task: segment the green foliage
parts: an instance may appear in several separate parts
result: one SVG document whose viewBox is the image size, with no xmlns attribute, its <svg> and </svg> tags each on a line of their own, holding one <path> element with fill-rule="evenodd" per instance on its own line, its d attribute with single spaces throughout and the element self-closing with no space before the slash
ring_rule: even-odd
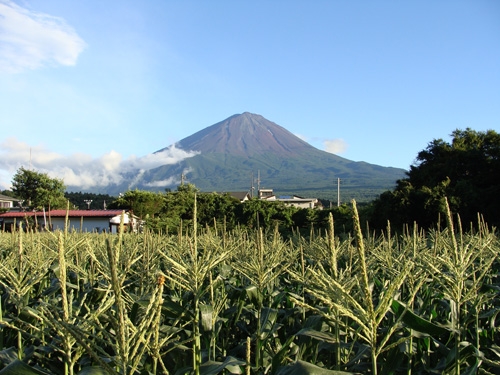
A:
<svg viewBox="0 0 500 375">
<path fill-rule="evenodd" d="M 463 130 L 456 130 L 452 133 L 453 139 L 450 144 L 440 139 L 431 141 L 426 149 L 420 152 L 416 158 L 417 163 L 410 168 L 406 178 L 399 180 L 395 189 L 384 193 L 374 202 L 373 213 L 371 220 L 372 225 L 380 229 L 384 227 L 387 220 L 398 227 L 416 222 L 423 227 L 430 227 L 436 223 L 443 212 L 443 198 L 447 198 L 452 210 L 459 214 L 464 223 L 477 222 L 477 215 L 481 213 L 490 225 L 500 225 L 500 173 L 500 135 L 494 131 L 479 132 L 469 129 Z M 444 220 L 443 214 L 440 220 Z"/>
<path fill-rule="evenodd" d="M 269 228 L 278 225 L 278 227 L 291 229 L 293 222 L 292 217 L 298 209 L 294 207 L 285 205 L 283 202 L 262 200 L 257 198 L 254 198 L 244 203 L 242 212 L 243 216 L 241 222 L 246 224 L 251 228 Z"/>
<path fill-rule="evenodd" d="M 36 209 L 49 208 L 55 209 L 60 208 L 64 208 L 68 205 L 64 196 L 65 186 L 62 180 L 51 178 L 47 174 L 25 169 L 21 167 L 14 176 L 12 182 L 12 192 L 19 198 L 24 200 L 23 205 L 25 207 Z"/>
<path fill-rule="evenodd" d="M 84 192 L 66 192 L 64 195 L 70 202 L 73 206 L 79 209 L 86 209 L 90 206 L 85 202 L 91 200 L 90 207 L 92 209 L 98 209 L 111 208 L 112 204 L 116 198 L 111 196 L 107 194 L 99 194 Z"/>
<path fill-rule="evenodd" d="M 348 233 L 352 231 L 352 209 L 346 204 L 326 210 L 320 210 L 307 208 L 303 209 L 284 204 L 283 202 L 262 200 L 255 198 L 243 203 L 226 193 L 208 193 L 200 192 L 193 184 L 186 184 L 178 187 L 176 191 L 154 193 L 149 191 L 139 190 L 127 191 L 107 207 L 127 209 L 145 220 L 147 227 L 158 232 L 166 230 L 171 233 L 175 233 L 180 229 L 191 226 L 195 199 L 197 203 L 197 223 L 202 227 L 224 228 L 229 231 L 239 226 L 251 228 L 278 228 L 282 235 L 291 236 L 297 228 L 302 235 L 308 236 L 312 230 L 325 230 L 328 225 L 328 217 L 331 212 L 335 220 L 335 228 L 338 233 Z M 364 223 L 365 218 L 363 210 L 361 216 Z"/>
<path fill-rule="evenodd" d="M 148 217 L 154 218 L 161 210 L 164 204 L 164 198 L 163 194 L 150 192 L 151 191 L 137 190 L 138 189 L 128 191 L 124 194 L 122 194 L 113 202 L 109 206 L 109 208 L 121 208 L 130 210 L 135 215 L 142 219 L 146 219 Z"/>
<path fill-rule="evenodd" d="M 108 207 L 128 209 L 145 221 L 148 228 L 157 231 L 169 230 L 172 234 L 183 228 L 181 224 L 188 226 L 192 224 L 194 205 L 196 196 L 198 224 L 203 227 L 208 226 L 223 226 L 227 229 L 232 229 L 240 222 L 241 212 L 241 205 L 239 201 L 228 194 L 208 193 L 202 193 L 192 184 L 179 185 L 176 191 L 171 191 L 155 193 L 148 191 L 140 190 L 128 191 L 120 196 Z"/>
</svg>

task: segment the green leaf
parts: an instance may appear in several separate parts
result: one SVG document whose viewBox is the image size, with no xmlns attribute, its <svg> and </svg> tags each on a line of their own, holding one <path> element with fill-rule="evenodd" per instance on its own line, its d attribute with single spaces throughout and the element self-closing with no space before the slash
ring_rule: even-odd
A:
<svg viewBox="0 0 500 375">
<path fill-rule="evenodd" d="M 392 309 L 395 315 L 399 318 L 410 328 L 419 332 L 428 334 L 434 336 L 446 335 L 451 332 L 446 328 L 435 324 L 418 316 L 408 309 L 400 302 L 396 300 L 393 300 L 392 305 Z"/>
<path fill-rule="evenodd" d="M 246 293 L 248 297 L 254 306 L 259 307 L 262 305 L 263 296 L 262 295 L 256 286 L 252 285 L 245 288 Z"/>
<path fill-rule="evenodd" d="M 468 342 L 464 341 L 459 343 L 458 354 L 455 348 L 453 348 L 450 350 L 446 359 L 446 372 L 451 371 L 455 366 L 457 361 L 462 364 L 466 362 L 469 358 L 481 358 L 481 354 L 479 350 L 473 345 Z M 464 370 L 463 374 L 474 374 L 478 372 L 476 370 L 477 362 L 475 359 L 474 361 L 475 365 L 465 370 Z"/>
<path fill-rule="evenodd" d="M 213 329 L 213 306 L 209 305 L 200 304 L 199 307 L 201 317 L 200 321 L 201 323 L 201 327 L 204 332 L 211 332 Z"/>
<path fill-rule="evenodd" d="M 200 375 L 215 375 L 220 373 L 225 370 L 232 374 L 242 374 L 241 366 L 245 365 L 245 362 L 233 357 L 229 356 L 223 361 L 225 362 L 208 361 L 204 363 L 200 366 Z"/>
<path fill-rule="evenodd" d="M 189 318 L 190 320 L 192 317 L 192 311 L 191 311 L 187 308 L 176 302 L 171 300 L 165 300 L 162 305 L 162 311 L 165 315 L 167 318 L 171 318 L 175 319 L 179 317 L 180 316 L 185 316 Z"/>
<path fill-rule="evenodd" d="M 0 351 L 0 364 L 6 365 L 13 362 L 17 359 L 17 349 L 13 346 Z"/>
<path fill-rule="evenodd" d="M 78 375 L 108 375 L 108 372 L 104 369 L 102 367 L 96 366 L 87 366 L 89 367 L 84 367 L 79 373 L 78 371 Z"/>
<path fill-rule="evenodd" d="M 272 357 L 272 367 L 271 374 L 274 374 L 279 367 L 283 363 L 285 359 L 290 353 L 290 347 L 295 337 L 292 334 L 286 341 L 282 346 L 280 350 Z"/>
<path fill-rule="evenodd" d="M 275 326 L 276 321 L 278 316 L 278 309 L 266 308 L 261 309 L 261 326 L 260 339 L 265 340 L 271 333 L 275 332 L 278 327 Z"/>
<path fill-rule="evenodd" d="M 295 335 L 300 336 L 304 336 L 313 338 L 317 340 L 330 343 L 334 343 L 336 342 L 335 337 L 333 334 L 325 332 L 318 331 L 314 329 L 310 328 L 305 328 L 301 330 Z"/>
<path fill-rule="evenodd" d="M 19 360 L 16 360 L 0 371 L 0 375 L 46 375 L 51 373 L 45 372 L 32 367 L 25 363 Z"/>
<path fill-rule="evenodd" d="M 347 375 L 351 374 L 354 375 L 359 373 L 330 370 L 325 369 L 304 361 L 300 360 L 289 366 L 282 367 L 281 369 L 277 371 L 276 375 Z"/>
</svg>

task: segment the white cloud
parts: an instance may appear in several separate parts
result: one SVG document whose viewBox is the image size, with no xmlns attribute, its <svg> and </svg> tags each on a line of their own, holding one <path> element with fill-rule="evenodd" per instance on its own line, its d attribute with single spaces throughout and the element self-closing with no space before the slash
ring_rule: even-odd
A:
<svg viewBox="0 0 500 375">
<path fill-rule="evenodd" d="M 310 141 L 308 140 L 310 139 L 306 136 L 298 133 L 294 133 L 295 136 L 301 139 L 306 142 Z"/>
<path fill-rule="evenodd" d="M 0 71 L 14 73 L 29 69 L 36 69 L 46 65 L 57 65 L 74 66 L 78 57 L 85 47 L 85 43 L 63 19 L 46 14 L 37 12 L 20 6 L 9 0 L 0 0 Z"/>
<path fill-rule="evenodd" d="M 11 178 L 20 167 L 29 168 L 31 167 L 40 172 L 47 173 L 53 178 L 63 179 L 65 185 L 78 187 L 84 190 L 96 187 L 103 187 L 113 184 L 119 184 L 130 178 L 131 174 L 136 174 L 131 184 L 137 184 L 146 170 L 168 164 L 175 164 L 198 153 L 190 152 L 179 149 L 174 145 L 161 152 L 140 157 L 132 156 L 125 159 L 119 152 L 111 151 L 98 158 L 94 158 L 87 154 L 77 153 L 67 156 L 49 151 L 40 145 L 33 147 L 14 138 L 10 138 L 0 144 L 0 188 L 5 189 L 10 188 L 10 181 L 6 181 L 7 176 Z M 149 186 L 164 186 L 160 181 Z"/>
<path fill-rule="evenodd" d="M 147 183 L 143 184 L 146 186 L 151 187 L 166 187 L 174 185 L 180 185 L 182 182 L 180 176 L 173 176 L 169 178 L 164 180 L 154 181 Z M 184 176 L 193 170 L 190 168 L 185 168 L 182 173 Z"/>
<path fill-rule="evenodd" d="M 169 178 L 164 180 L 155 181 L 148 183 L 145 184 L 145 186 L 152 187 L 166 187 L 174 185 L 178 185 L 182 182 L 178 176 L 173 176 Z"/>
<path fill-rule="evenodd" d="M 340 154 L 346 151 L 348 146 L 346 142 L 342 139 L 338 138 L 339 139 L 323 140 L 324 150 L 330 153 L 336 154 Z"/>
</svg>

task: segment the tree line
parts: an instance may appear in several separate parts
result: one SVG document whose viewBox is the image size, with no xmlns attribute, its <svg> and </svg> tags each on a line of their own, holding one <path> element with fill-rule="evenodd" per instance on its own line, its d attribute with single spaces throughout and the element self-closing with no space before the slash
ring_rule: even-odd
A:
<svg viewBox="0 0 500 375">
<path fill-rule="evenodd" d="M 403 230 L 405 226 L 416 224 L 422 228 L 431 228 L 444 222 L 445 198 L 454 213 L 458 214 L 463 225 L 477 224 L 480 219 L 493 226 L 500 225 L 500 135 L 492 130 L 483 132 L 467 129 L 453 131 L 451 143 L 438 138 L 431 141 L 424 150 L 420 151 L 405 178 L 397 181 L 394 189 L 385 192 L 372 202 L 359 208 L 360 219 L 366 229 L 383 230 L 389 224 L 396 230 Z M 349 204 L 321 210 L 292 208 L 279 201 L 271 202 L 255 198 L 243 203 L 227 194 L 200 192 L 193 184 L 183 184 L 174 191 L 155 192 L 138 190 L 127 191 L 116 198 L 102 194 L 78 193 L 66 193 L 63 181 L 51 178 L 46 174 L 20 168 L 13 179 L 12 192 L 3 192 L 24 200 L 25 207 L 36 208 L 66 208 L 69 199 L 70 208 L 86 209 L 91 203 L 93 208 L 121 208 L 129 210 L 142 219 L 149 228 L 156 231 L 175 231 L 192 222 L 195 210 L 198 225 L 207 226 L 223 225 L 227 230 L 240 226 L 270 228 L 275 226 L 284 233 L 299 230 L 304 232 L 327 227 L 329 213 L 333 215 L 337 233 L 349 233 L 352 229 L 352 209 Z"/>
</svg>

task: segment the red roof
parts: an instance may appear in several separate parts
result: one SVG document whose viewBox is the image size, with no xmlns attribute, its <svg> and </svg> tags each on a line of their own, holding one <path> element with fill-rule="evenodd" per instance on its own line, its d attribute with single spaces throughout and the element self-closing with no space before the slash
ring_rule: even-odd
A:
<svg viewBox="0 0 500 375">
<path fill-rule="evenodd" d="M 68 210 L 68 217 L 113 217 L 121 214 L 124 210 L 116 209 L 114 210 Z M 26 216 L 34 216 L 35 213 L 31 211 L 27 212 L 8 212 L 0 214 L 0 218 L 23 218 Z M 65 217 L 67 212 L 66 210 L 53 210 L 45 212 L 46 216 L 55 217 Z M 45 213 L 42 211 L 36 211 L 36 217 L 43 217 Z"/>
</svg>

